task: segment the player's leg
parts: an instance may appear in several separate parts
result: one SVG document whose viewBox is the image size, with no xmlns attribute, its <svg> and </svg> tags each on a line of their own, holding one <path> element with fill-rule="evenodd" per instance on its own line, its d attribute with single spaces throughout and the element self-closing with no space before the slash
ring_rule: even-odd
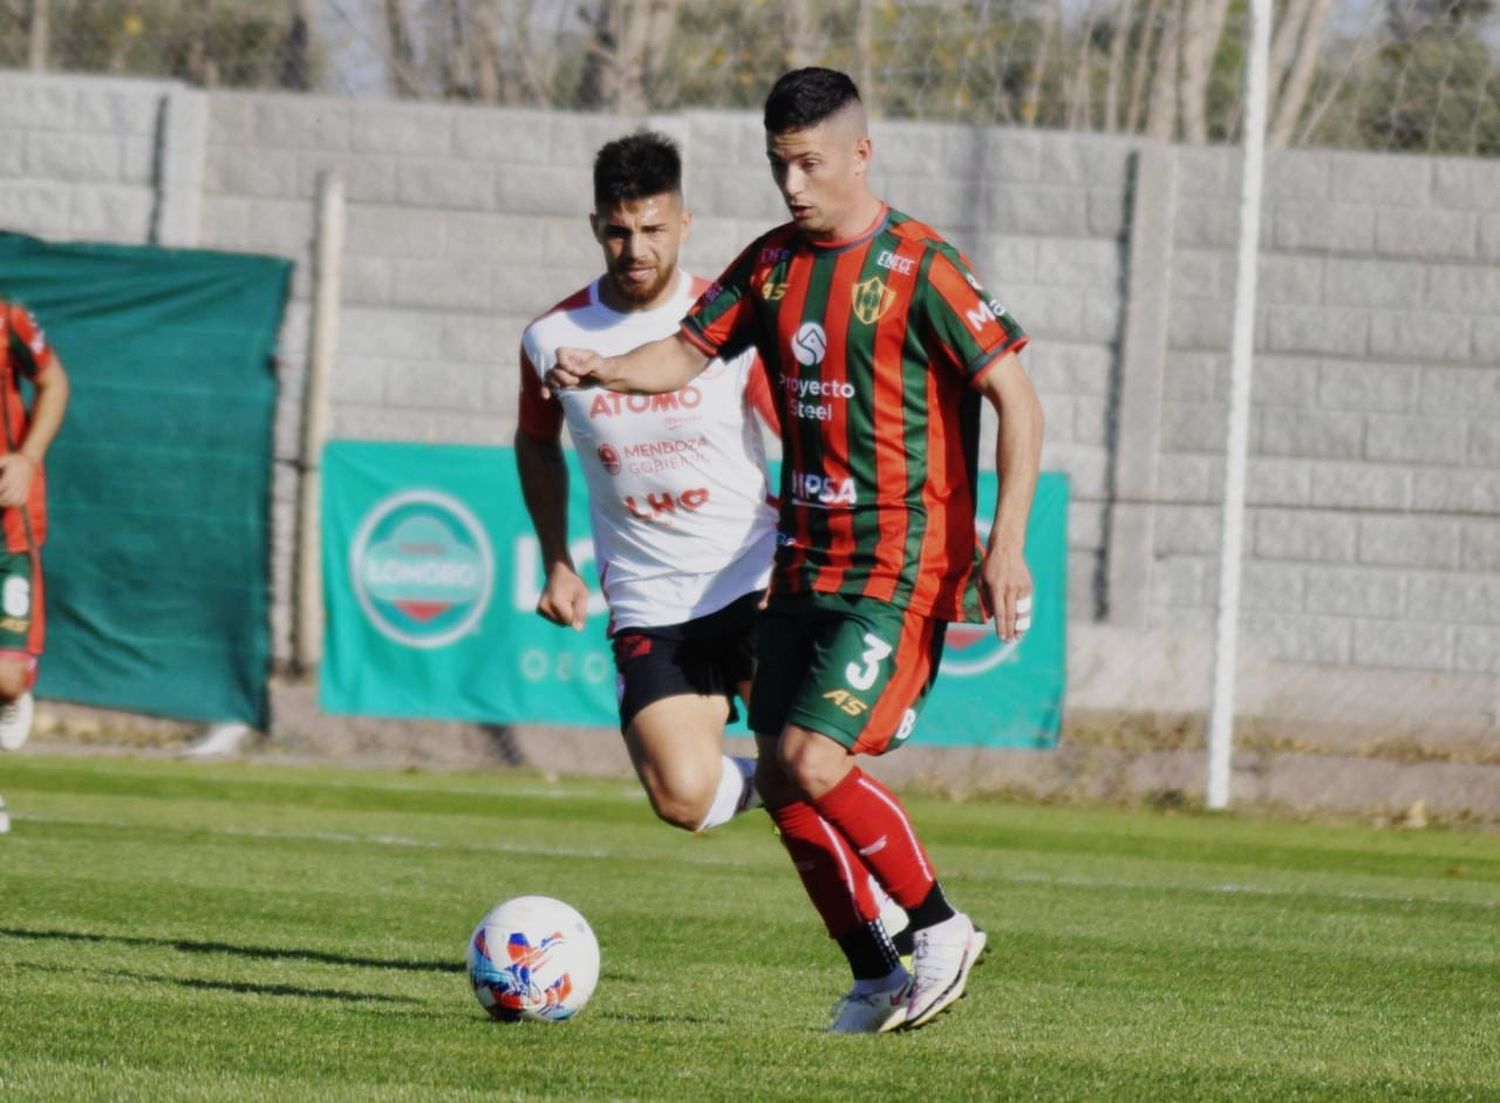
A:
<svg viewBox="0 0 1500 1103">
<path fill-rule="evenodd" d="M 855 764 L 854 753 L 880 754 L 907 739 L 940 662 L 944 624 L 878 603 L 859 602 L 843 615 L 840 629 L 822 648 L 790 714 L 777 750 L 783 772 L 862 857 L 911 920 L 915 985 L 907 1025 L 920 1026 L 962 995 L 969 971 L 984 949 L 984 934 L 947 902 L 929 856 L 898 797 Z"/>
<path fill-rule="evenodd" d="M 863 863 L 846 841 L 782 775 L 776 757 L 777 736 L 756 736 L 759 747 L 757 782 L 783 845 L 831 939 L 837 943 L 850 966 L 854 987 L 836 1004 L 830 1030 L 835 1033 L 882 1033 L 904 1024 L 913 983 L 881 921 L 874 881 Z"/>
<path fill-rule="evenodd" d="M 757 786 L 783 844 L 829 934 L 847 958 L 855 982 L 854 989 L 837 1005 L 831 1029 L 839 1033 L 876 1033 L 903 1024 L 911 982 L 881 920 L 870 872 L 843 836 L 828 823 L 785 776 L 776 752 L 780 735 L 758 734 Z M 750 726 L 759 732 L 778 731 L 794 700 L 800 678 L 812 660 L 814 645 L 811 624 L 783 612 L 767 611 L 758 627 L 758 663 L 750 710 Z"/>
<path fill-rule="evenodd" d="M 39 565 L 31 554 L 3 552 L 0 556 L 0 750 L 16 750 L 26 742 L 32 726 L 33 703 L 30 691 L 42 645 L 43 624 Z"/>
<path fill-rule="evenodd" d="M 657 699 L 636 712 L 625 727 L 624 738 L 637 774 L 659 819 L 693 832 L 722 824 L 752 805 L 754 797 L 753 760 L 732 757 L 723 753 L 723 728 L 729 716 L 729 705 L 725 697 L 681 694 Z"/>
<path fill-rule="evenodd" d="M 753 760 L 734 758 L 723 753 L 723 728 L 730 715 L 732 690 L 710 660 L 711 652 L 682 640 L 674 633 L 627 629 L 614 637 L 621 727 L 634 767 L 657 815 L 667 823 L 689 830 L 702 830 L 725 822 L 757 802 L 753 781 Z"/>
</svg>

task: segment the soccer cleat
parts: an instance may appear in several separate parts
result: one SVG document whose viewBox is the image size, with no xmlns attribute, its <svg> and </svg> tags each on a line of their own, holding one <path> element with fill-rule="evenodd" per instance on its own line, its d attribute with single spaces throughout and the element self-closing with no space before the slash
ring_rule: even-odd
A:
<svg viewBox="0 0 1500 1103">
<path fill-rule="evenodd" d="M 240 752 L 243 745 L 253 734 L 249 726 L 239 721 L 225 721 L 212 724 L 200 738 L 179 753 L 179 757 L 202 759 L 231 756 Z"/>
<path fill-rule="evenodd" d="M 904 1025 L 909 1030 L 926 1024 L 963 995 L 969 972 L 985 950 L 986 934 L 975 927 L 967 915 L 960 912 L 951 918 L 915 933 L 913 957 L 913 988 Z"/>
<path fill-rule="evenodd" d="M 829 1031 L 836 1034 L 864 1034 L 889 1032 L 901 1026 L 905 1021 L 913 984 L 912 976 L 903 968 L 895 971 L 885 982 L 857 982 L 854 988 L 835 1005 L 833 1021 Z M 864 984 L 875 984 L 879 987 L 864 988 Z"/>
<path fill-rule="evenodd" d="M 24 745 L 29 737 L 33 721 L 34 705 L 32 693 L 26 692 L 16 699 L 0 704 L 0 750 L 9 751 L 17 750 Z"/>
</svg>

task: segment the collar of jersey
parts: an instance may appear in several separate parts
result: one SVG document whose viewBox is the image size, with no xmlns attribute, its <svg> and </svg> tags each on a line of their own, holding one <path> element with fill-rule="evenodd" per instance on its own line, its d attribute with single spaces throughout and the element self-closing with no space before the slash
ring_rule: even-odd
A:
<svg viewBox="0 0 1500 1103">
<path fill-rule="evenodd" d="M 672 306 L 682 294 L 685 283 L 690 293 L 692 277 L 680 265 L 677 270 L 677 283 L 671 299 L 659 306 L 650 310 L 636 311 L 617 311 L 604 302 L 600 294 L 600 285 L 608 274 L 600 274 L 589 286 L 590 305 L 625 321 L 648 320 L 658 312 L 667 312 L 675 310 L 674 321 L 685 311 L 685 307 L 679 309 Z M 689 296 L 687 301 L 691 303 L 693 297 Z"/>
<path fill-rule="evenodd" d="M 854 237 L 832 242 L 818 242 L 804 236 L 804 240 L 811 248 L 825 255 L 835 255 L 863 245 L 884 230 L 889 222 L 891 210 L 888 204 L 882 202 L 878 214 L 868 228 Z"/>
</svg>

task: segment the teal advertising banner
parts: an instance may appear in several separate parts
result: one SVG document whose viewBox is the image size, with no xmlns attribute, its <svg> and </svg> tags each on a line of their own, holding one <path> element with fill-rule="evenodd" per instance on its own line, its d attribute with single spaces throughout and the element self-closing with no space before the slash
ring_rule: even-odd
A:
<svg viewBox="0 0 1500 1103">
<path fill-rule="evenodd" d="M 605 637 L 606 610 L 597 586 L 584 484 L 571 455 L 569 517 L 573 556 L 593 592 L 589 619 L 582 633 L 556 627 L 533 612 L 544 580 L 539 550 L 523 503 L 511 449 L 334 441 L 325 451 L 323 497 L 324 582 L 328 624 L 320 693 L 323 708 L 334 713 L 515 723 L 615 726 L 614 665 Z M 1044 747 L 1056 742 L 1064 688 L 1067 483 L 1064 475 L 1042 475 L 1026 550 L 1036 580 L 1036 614 L 1024 646 L 1004 646 L 989 629 L 953 628 L 941 679 L 919 721 L 916 739 L 934 745 Z M 981 493 L 993 502 L 994 476 L 984 476 Z"/>
</svg>

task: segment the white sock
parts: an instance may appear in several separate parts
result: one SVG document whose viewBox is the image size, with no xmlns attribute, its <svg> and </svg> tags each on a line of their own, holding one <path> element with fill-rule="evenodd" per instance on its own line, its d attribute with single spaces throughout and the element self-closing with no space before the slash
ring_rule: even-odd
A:
<svg viewBox="0 0 1500 1103">
<path fill-rule="evenodd" d="M 725 756 L 721 757 L 721 774 L 715 795 L 707 813 L 697 830 L 703 830 L 727 823 L 737 815 L 760 804 L 760 799 L 754 785 L 755 759 Z"/>
</svg>

